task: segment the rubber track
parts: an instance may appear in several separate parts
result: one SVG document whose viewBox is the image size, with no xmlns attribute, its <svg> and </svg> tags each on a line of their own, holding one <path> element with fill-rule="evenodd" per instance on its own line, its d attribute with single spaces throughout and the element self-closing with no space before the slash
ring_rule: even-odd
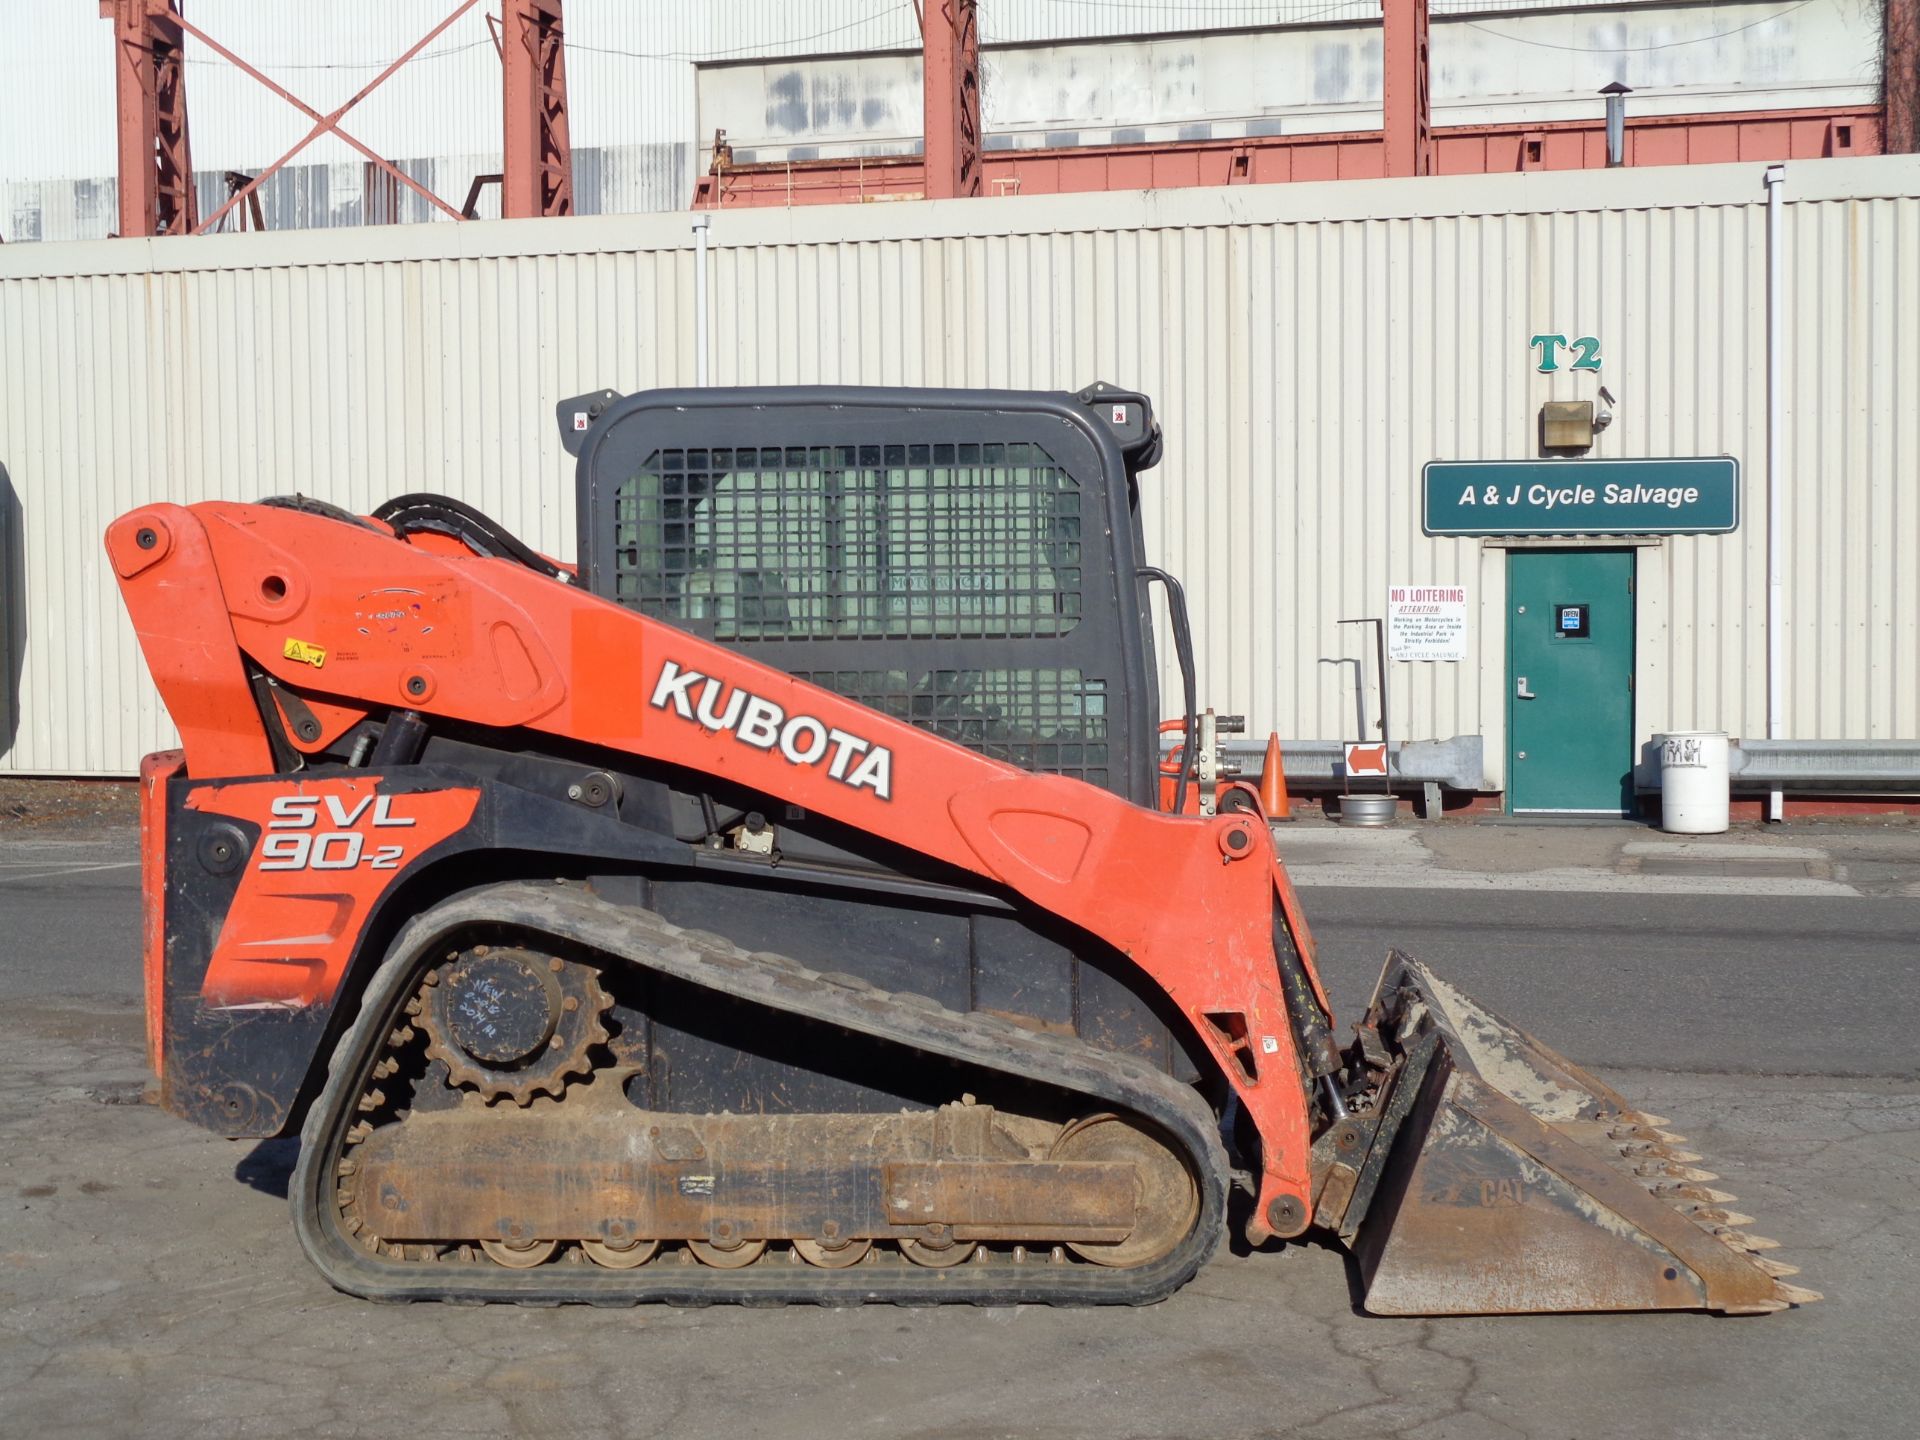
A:
<svg viewBox="0 0 1920 1440">
<path fill-rule="evenodd" d="M 968 1303 L 1145 1304 L 1161 1299 L 1191 1278 L 1215 1253 L 1225 1232 L 1227 1164 L 1211 1109 L 1194 1090 L 1140 1061 L 1075 1040 L 1029 1030 L 985 1015 L 954 1012 L 923 996 L 879 991 L 852 977 L 823 975 L 777 954 L 746 951 L 721 937 L 676 926 L 651 912 L 611 904 L 566 883 L 513 882 L 469 891 L 423 913 L 403 931 L 365 991 L 361 1014 L 335 1047 L 325 1087 L 308 1115 L 290 1194 L 296 1230 L 309 1257 L 338 1289 L 375 1300 L 597 1304 Z M 504 925 L 590 948 L 714 991 L 936 1055 L 1085 1095 L 1094 1106 L 1151 1119 L 1183 1146 L 1202 1193 L 1199 1219 L 1186 1241 L 1159 1262 L 1124 1271 L 1088 1263 L 970 1261 L 946 1270 L 886 1262 L 833 1270 L 786 1262 L 779 1253 L 738 1271 L 658 1260 L 628 1271 L 552 1263 L 525 1271 L 453 1261 L 393 1261 L 369 1255 L 343 1234 L 337 1223 L 334 1171 L 370 1070 L 427 961 L 462 930 Z"/>
</svg>

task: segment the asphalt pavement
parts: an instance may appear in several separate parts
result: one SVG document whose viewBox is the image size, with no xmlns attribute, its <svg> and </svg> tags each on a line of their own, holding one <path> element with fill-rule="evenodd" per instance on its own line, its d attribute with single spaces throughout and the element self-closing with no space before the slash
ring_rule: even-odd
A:
<svg viewBox="0 0 1920 1440">
<path fill-rule="evenodd" d="M 1343 1256 L 1318 1244 L 1222 1257 L 1168 1302 L 1138 1310 L 540 1310 L 373 1306 L 333 1294 L 298 1254 L 283 1201 L 293 1143 L 225 1143 L 141 1103 L 137 870 L 130 830 L 0 837 L 0 1434 L 306 1434 L 939 1437 L 1321 1436 L 1910 1435 L 1920 1393 L 1911 1343 L 1920 1318 L 1920 1067 L 1914 982 L 1920 953 L 1920 832 L 1755 834 L 1692 852 L 1643 834 L 1400 832 L 1376 845 L 1316 826 L 1287 840 L 1337 1006 L 1357 1010 L 1389 944 L 1407 949 L 1681 1129 L 1824 1302 L 1762 1319 L 1659 1315 L 1391 1321 L 1357 1312 Z"/>
<path fill-rule="evenodd" d="M 1308 883 L 1301 887 L 1333 1001 L 1343 1016 L 1363 1010 L 1388 948 L 1397 946 L 1429 964 L 1465 991 L 1587 1064 L 1718 1075 L 1920 1077 L 1920 899 L 1596 894 L 1321 888 Z"/>
<path fill-rule="evenodd" d="M 7 959 L 0 966 L 0 1007 L 31 998 L 59 995 L 137 1000 L 141 996 L 139 877 L 136 840 L 124 830 L 105 838 L 6 838 L 0 831 L 0 939 Z"/>
</svg>

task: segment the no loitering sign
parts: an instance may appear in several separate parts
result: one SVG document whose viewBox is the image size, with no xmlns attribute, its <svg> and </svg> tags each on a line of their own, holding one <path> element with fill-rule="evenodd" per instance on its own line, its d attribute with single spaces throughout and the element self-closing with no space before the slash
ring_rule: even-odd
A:
<svg viewBox="0 0 1920 1440">
<path fill-rule="evenodd" d="M 1389 659 L 1407 661 L 1463 661 L 1467 659 L 1467 594 L 1464 585 L 1407 585 L 1389 585 L 1387 620 Z"/>
</svg>

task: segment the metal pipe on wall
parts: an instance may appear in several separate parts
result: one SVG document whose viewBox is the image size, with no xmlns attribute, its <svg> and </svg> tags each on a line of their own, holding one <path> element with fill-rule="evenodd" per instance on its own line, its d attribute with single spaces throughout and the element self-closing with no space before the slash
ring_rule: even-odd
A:
<svg viewBox="0 0 1920 1440">
<path fill-rule="evenodd" d="M 691 228 L 696 236 L 695 278 L 695 384 L 703 388 L 710 384 L 709 361 L 709 329 L 708 276 L 710 213 L 696 214 Z"/>
<path fill-rule="evenodd" d="M 1769 166 L 1764 175 L 1767 198 L 1767 301 L 1766 305 L 1767 409 L 1765 442 L 1768 495 L 1767 574 L 1767 730 L 1770 741 L 1784 738 L 1785 720 L 1784 628 L 1784 487 L 1781 474 L 1784 395 L 1784 242 L 1782 196 L 1786 166 Z M 1784 791 L 1776 787 L 1769 792 L 1767 817 L 1776 822 L 1784 819 Z"/>
<path fill-rule="evenodd" d="M 1625 164 L 1625 96 L 1633 92 L 1624 83 L 1616 80 L 1599 91 L 1605 98 L 1606 166 L 1612 169 Z"/>
</svg>

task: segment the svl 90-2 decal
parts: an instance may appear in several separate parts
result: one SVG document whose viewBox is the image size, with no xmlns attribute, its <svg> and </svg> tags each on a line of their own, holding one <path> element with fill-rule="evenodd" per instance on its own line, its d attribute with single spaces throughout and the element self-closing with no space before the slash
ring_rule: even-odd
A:
<svg viewBox="0 0 1920 1440">
<path fill-rule="evenodd" d="M 389 792 L 384 775 L 363 773 L 328 777 L 289 777 L 191 786 L 184 804 L 191 810 L 257 825 L 259 833 L 210 956 L 200 994 L 214 1006 L 309 1005 L 332 1001 L 372 906 L 407 867 L 471 823 L 480 793 L 467 787 Z"/>
<path fill-rule="evenodd" d="M 406 849 L 401 843 L 369 844 L 367 835 L 355 827 L 364 817 L 372 828 L 414 828 L 415 819 L 392 813 L 392 795 L 364 795 L 353 798 L 330 793 L 325 795 L 285 795 L 273 797 L 267 834 L 259 847 L 260 870 L 351 869 L 363 864 L 375 870 L 398 869 Z M 332 829 L 319 829 L 323 809 Z"/>
</svg>

